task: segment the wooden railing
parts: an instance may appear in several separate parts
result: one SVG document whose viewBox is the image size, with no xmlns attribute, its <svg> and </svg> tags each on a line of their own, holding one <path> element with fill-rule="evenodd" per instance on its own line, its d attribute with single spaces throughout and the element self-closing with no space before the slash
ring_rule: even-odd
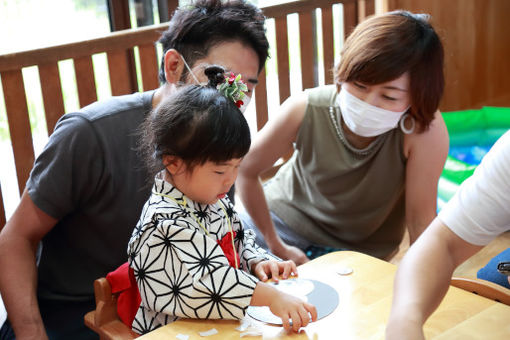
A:
<svg viewBox="0 0 510 340">
<path fill-rule="evenodd" d="M 158 40 L 160 33 L 167 28 L 167 23 L 153 26 L 116 32 L 100 38 L 57 46 L 3 55 L 0 55 L 0 74 L 14 158 L 19 191 L 23 191 L 34 161 L 34 149 L 28 111 L 27 98 L 22 73 L 23 68 L 37 66 L 39 74 L 47 128 L 50 134 L 59 118 L 65 113 L 58 61 L 73 59 L 80 107 L 85 106 L 97 100 L 92 55 L 106 52 L 112 95 L 120 95 L 138 91 L 135 73 L 129 57 L 135 47 L 139 50 L 142 87 L 144 91 L 157 88 L 159 63 L 154 42 Z M 277 62 L 279 101 L 285 100 L 290 94 L 289 47 L 298 42 L 288 40 L 287 19 L 288 14 L 298 13 L 299 19 L 299 33 L 302 82 L 302 88 L 309 88 L 318 85 L 319 69 L 317 31 L 322 30 L 324 77 L 326 83 L 332 83 L 332 76 L 330 72 L 334 62 L 333 33 L 333 5 L 343 4 L 343 18 L 344 36 L 348 34 L 356 24 L 366 16 L 374 13 L 374 0 L 302 0 L 284 3 L 263 8 L 265 15 L 275 21 L 276 39 L 276 52 L 272 56 Z M 257 130 L 261 128 L 268 120 L 268 86 L 265 69 L 260 75 L 255 94 Z M 5 223 L 4 200 L 0 189 L 0 230 Z M 317 27 L 317 8 L 321 9 L 322 27 Z"/>
</svg>

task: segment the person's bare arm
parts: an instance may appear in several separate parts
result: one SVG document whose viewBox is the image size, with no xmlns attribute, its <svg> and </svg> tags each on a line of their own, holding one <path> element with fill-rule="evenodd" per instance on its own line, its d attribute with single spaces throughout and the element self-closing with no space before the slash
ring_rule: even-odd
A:
<svg viewBox="0 0 510 340">
<path fill-rule="evenodd" d="M 16 210 L 5 226 L 0 234 L 0 289 L 6 309 L 17 339 L 47 339 L 44 327 L 39 310 L 36 294 L 37 288 L 37 272 L 35 255 L 38 244 L 42 237 L 53 228 L 58 220 L 46 214 L 35 205 L 25 190 Z"/>
<path fill-rule="evenodd" d="M 438 111 L 428 130 L 422 133 L 416 133 L 412 135 L 406 136 L 405 146 L 408 159 L 406 167 L 406 195 L 405 199 L 406 211 L 406 225 L 408 229 L 410 238 L 410 243 L 413 244 L 419 236 L 432 221 L 436 217 L 437 203 L 437 193 L 438 181 L 444 166 L 448 151 L 449 142 L 448 137 L 448 133 L 443 119 L 440 112 Z"/>
<path fill-rule="evenodd" d="M 236 183 L 236 189 L 244 206 L 256 225 L 262 233 L 271 251 L 276 255 L 284 259 L 288 259 L 300 264 L 307 261 L 305 254 L 298 248 L 286 245 L 277 234 L 271 218 L 259 176 L 264 171 L 268 169 L 291 148 L 295 140 L 305 112 L 307 102 L 305 93 L 299 96 L 290 98 L 283 103 L 277 116 L 271 119 L 256 136 L 248 153 L 243 160 Z"/>
<path fill-rule="evenodd" d="M 465 241 L 454 233 L 437 217 L 418 239 L 410 248 L 400 264 L 395 278 L 392 308 L 386 332 L 387 340 L 396 339 L 402 340 L 409 339 L 424 339 L 423 330 L 423 325 L 427 319 L 439 305 L 447 292 L 454 269 L 461 263 L 481 249 L 481 246 L 476 246 Z"/>
</svg>

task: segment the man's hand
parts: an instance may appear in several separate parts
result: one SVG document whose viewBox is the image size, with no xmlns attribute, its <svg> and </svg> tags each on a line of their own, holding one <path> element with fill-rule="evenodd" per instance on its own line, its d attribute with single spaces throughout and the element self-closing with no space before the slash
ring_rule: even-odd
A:
<svg viewBox="0 0 510 340">
<path fill-rule="evenodd" d="M 266 261 L 262 261 L 256 264 L 253 273 L 262 281 L 267 281 L 270 277 L 276 282 L 278 282 L 280 275 L 282 279 L 286 279 L 293 275 L 293 276 L 297 276 L 297 269 L 296 264 L 292 261 L 282 261 L 268 260 Z"/>
</svg>

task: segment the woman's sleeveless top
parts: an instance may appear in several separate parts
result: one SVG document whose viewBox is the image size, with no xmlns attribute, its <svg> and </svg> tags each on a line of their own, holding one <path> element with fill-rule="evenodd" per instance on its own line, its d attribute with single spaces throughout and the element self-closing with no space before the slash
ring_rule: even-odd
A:
<svg viewBox="0 0 510 340">
<path fill-rule="evenodd" d="M 336 103 L 336 85 L 315 88 L 307 91 L 308 103 L 305 114 L 296 139 L 295 151 L 292 157 L 264 187 L 270 209 L 297 233 L 315 244 L 359 251 L 381 258 L 391 255 L 397 248 L 403 236 L 405 215 L 405 172 L 406 160 L 403 154 L 403 132 L 397 128 L 377 137 L 367 148 L 360 150 L 351 146 L 344 135 L 340 124 L 341 118 L 340 110 Z"/>
</svg>

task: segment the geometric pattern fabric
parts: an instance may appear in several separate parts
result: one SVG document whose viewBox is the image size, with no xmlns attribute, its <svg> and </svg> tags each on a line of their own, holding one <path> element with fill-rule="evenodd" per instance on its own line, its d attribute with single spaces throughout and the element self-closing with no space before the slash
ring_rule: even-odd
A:
<svg viewBox="0 0 510 340">
<path fill-rule="evenodd" d="M 194 203 L 172 185 L 156 176 L 152 194 L 144 206 L 139 220 L 134 230 L 128 245 L 129 264 L 134 271 L 141 298 L 141 304 L 131 328 L 139 334 L 144 334 L 163 325 L 170 323 L 181 317 L 186 318 L 219 319 L 242 319 L 249 304 L 258 279 L 248 272 L 253 264 L 263 260 L 276 259 L 255 244 L 255 234 L 250 230 L 243 230 L 241 223 L 228 197 L 212 205 Z M 234 243 L 240 258 L 239 269 L 230 266 L 228 261 L 217 241 L 230 232 L 229 219 L 236 234 Z M 204 232 L 200 224 L 206 228 L 208 235 Z"/>
</svg>

